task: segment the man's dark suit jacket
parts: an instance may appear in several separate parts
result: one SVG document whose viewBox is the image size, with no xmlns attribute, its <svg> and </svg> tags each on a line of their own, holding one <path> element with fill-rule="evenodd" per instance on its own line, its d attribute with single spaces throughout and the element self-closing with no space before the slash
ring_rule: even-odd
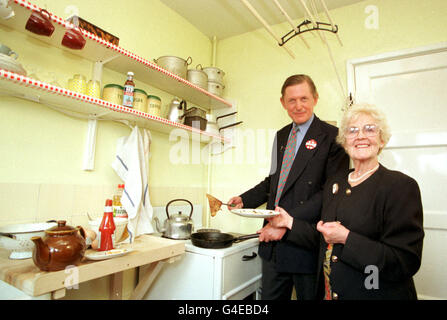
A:
<svg viewBox="0 0 447 320">
<path fill-rule="evenodd" d="M 322 190 L 326 179 L 334 174 L 340 169 L 349 167 L 349 159 L 342 147 L 334 141 L 338 133 L 338 129 L 315 116 L 299 148 L 291 168 L 278 205 L 286 210 L 294 218 L 294 224 L 303 222 L 303 228 L 310 228 L 310 224 L 315 224 L 320 220 L 322 203 Z M 317 269 L 318 246 L 313 246 L 309 250 L 309 243 L 318 243 L 318 239 L 308 239 L 302 236 L 303 246 L 287 241 L 287 232 L 280 241 L 261 242 L 259 246 L 259 254 L 263 259 L 275 261 L 277 272 L 303 273 L 316 273 Z M 292 124 L 291 123 L 277 132 L 272 153 L 272 168 L 275 168 L 265 180 L 241 195 L 245 208 L 257 208 L 267 201 L 267 209 L 275 209 L 274 205 L 282 162 Z M 316 141 L 316 148 L 307 148 L 306 143 L 312 139 Z"/>
</svg>

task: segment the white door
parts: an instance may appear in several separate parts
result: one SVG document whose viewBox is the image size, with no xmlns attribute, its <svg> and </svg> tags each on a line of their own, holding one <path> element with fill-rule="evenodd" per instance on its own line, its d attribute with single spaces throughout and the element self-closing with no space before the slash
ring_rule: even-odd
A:
<svg viewBox="0 0 447 320">
<path fill-rule="evenodd" d="M 348 86 L 353 95 L 355 102 L 364 102 L 376 105 L 386 113 L 392 132 L 392 138 L 380 157 L 380 162 L 388 168 L 401 171 L 416 179 L 420 187 L 423 201 L 425 238 L 424 243 L 422 265 L 415 277 L 416 288 L 420 299 L 447 299 L 447 131 L 447 42 L 427 47 L 411 49 L 348 61 Z"/>
</svg>

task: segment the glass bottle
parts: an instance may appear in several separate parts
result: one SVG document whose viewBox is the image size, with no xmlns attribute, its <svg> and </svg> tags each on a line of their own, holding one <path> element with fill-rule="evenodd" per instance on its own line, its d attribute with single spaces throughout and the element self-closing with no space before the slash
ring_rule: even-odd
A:
<svg viewBox="0 0 447 320">
<path fill-rule="evenodd" d="M 116 192 L 113 197 L 113 216 L 119 218 L 128 218 L 127 212 L 126 211 L 121 202 L 121 199 L 123 194 L 124 188 L 124 184 L 118 184 L 118 187 Z"/>
<path fill-rule="evenodd" d="M 132 72 L 128 72 L 127 75 L 127 79 L 124 85 L 123 100 L 123 106 L 125 106 L 131 108 L 133 107 L 134 95 L 135 84 L 133 80 L 134 73 Z"/>
</svg>

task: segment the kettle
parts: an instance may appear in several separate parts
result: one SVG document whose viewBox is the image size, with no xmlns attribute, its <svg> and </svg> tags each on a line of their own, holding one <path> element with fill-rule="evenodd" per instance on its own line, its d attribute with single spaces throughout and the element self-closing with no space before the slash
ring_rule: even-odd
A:
<svg viewBox="0 0 447 320">
<path fill-rule="evenodd" d="M 181 100 L 177 98 L 174 98 L 171 102 L 168 111 L 167 115 L 167 119 L 173 122 L 182 123 L 183 118 L 189 114 L 191 114 L 195 111 L 199 110 L 198 108 L 194 107 L 187 109 L 187 103 L 185 100 Z"/>
<path fill-rule="evenodd" d="M 186 110 L 186 101 L 178 99 L 179 98 L 175 98 L 171 101 L 166 118 L 171 121 L 180 123 L 183 117 L 184 113 L 184 107 Z"/>
<path fill-rule="evenodd" d="M 174 239 L 189 239 L 193 230 L 193 222 L 191 218 L 193 211 L 193 206 L 191 202 L 185 199 L 174 199 L 169 202 L 166 206 L 166 210 L 167 218 L 164 222 L 163 228 L 160 228 L 159 218 L 153 217 L 156 224 L 157 231 L 163 233 L 163 237 Z M 189 215 L 183 215 L 181 211 L 177 214 L 169 215 L 168 209 L 169 205 L 176 201 L 184 201 L 188 203 L 191 207 L 191 211 Z"/>
</svg>

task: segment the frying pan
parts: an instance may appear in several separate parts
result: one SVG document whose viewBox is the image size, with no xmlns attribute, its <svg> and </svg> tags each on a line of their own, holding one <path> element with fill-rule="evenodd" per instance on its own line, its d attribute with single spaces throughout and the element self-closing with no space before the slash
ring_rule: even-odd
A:
<svg viewBox="0 0 447 320">
<path fill-rule="evenodd" d="M 236 237 L 232 235 L 227 233 L 215 232 L 199 232 L 191 234 L 191 238 L 192 244 L 198 247 L 206 248 L 215 249 L 230 247 L 233 242 L 237 242 L 253 238 L 259 237 L 259 234 L 252 234 Z"/>
</svg>

